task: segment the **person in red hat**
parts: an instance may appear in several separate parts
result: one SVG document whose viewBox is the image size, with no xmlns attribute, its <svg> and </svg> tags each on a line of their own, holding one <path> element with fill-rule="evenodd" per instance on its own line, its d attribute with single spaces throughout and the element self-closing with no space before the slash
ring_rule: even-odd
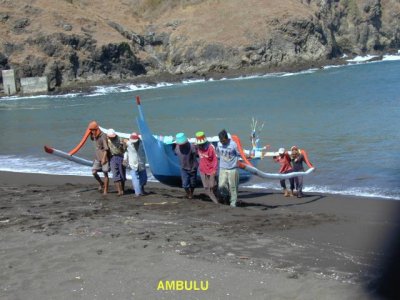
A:
<svg viewBox="0 0 400 300">
<path fill-rule="evenodd" d="M 90 137 L 93 142 L 94 140 L 95 148 L 95 157 L 92 168 L 92 174 L 99 184 L 99 191 L 102 191 L 104 195 L 108 193 L 109 180 L 108 173 L 110 170 L 109 162 L 108 158 L 109 154 L 109 149 L 106 135 L 100 129 L 96 121 L 89 122 L 88 128 L 90 131 Z M 104 178 L 104 184 L 103 182 L 97 172 L 103 172 Z"/>
<path fill-rule="evenodd" d="M 127 148 L 126 152 L 124 154 L 124 162 L 127 167 L 130 171 L 132 179 L 132 184 L 135 194 L 135 198 L 145 194 L 144 187 L 147 182 L 147 176 L 145 162 L 146 164 L 146 158 L 144 149 L 143 144 L 139 136 L 135 131 L 130 136 L 129 140 L 126 142 Z"/>
<path fill-rule="evenodd" d="M 215 148 L 207 139 L 204 132 L 200 131 L 196 133 L 196 137 L 197 153 L 199 157 L 199 169 L 202 182 L 204 188 L 206 192 L 211 199 L 214 203 L 218 204 L 219 202 L 216 196 L 216 189 L 217 185 L 216 176 L 218 165 L 218 160 Z"/>
</svg>

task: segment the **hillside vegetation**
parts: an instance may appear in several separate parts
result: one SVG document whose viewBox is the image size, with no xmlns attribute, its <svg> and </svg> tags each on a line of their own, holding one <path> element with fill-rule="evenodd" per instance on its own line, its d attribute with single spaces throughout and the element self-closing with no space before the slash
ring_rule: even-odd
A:
<svg viewBox="0 0 400 300">
<path fill-rule="evenodd" d="M 212 75 L 243 74 L 260 71 L 264 72 L 317 66 L 346 54 L 355 55 L 370 53 L 383 53 L 400 49 L 400 0 L 394 0 L 178 0 L 33 0 L 28 2 L 23 0 L 0 0 L 0 69 L 15 69 L 18 78 L 32 76 L 48 76 L 51 89 L 86 84 L 135 80 L 149 80 L 158 76 L 204 77 Z"/>
</svg>

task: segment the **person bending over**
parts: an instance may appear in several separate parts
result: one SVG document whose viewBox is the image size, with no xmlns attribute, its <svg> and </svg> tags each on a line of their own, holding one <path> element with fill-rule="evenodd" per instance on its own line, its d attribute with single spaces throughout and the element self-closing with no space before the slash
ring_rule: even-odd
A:
<svg viewBox="0 0 400 300">
<path fill-rule="evenodd" d="M 291 173 L 292 171 L 291 160 L 289 155 L 285 150 L 284 148 L 280 148 L 278 151 L 278 156 L 273 157 L 274 161 L 280 164 L 280 168 L 279 173 L 284 174 Z M 290 185 L 290 191 L 287 190 L 286 185 L 286 180 L 284 179 L 280 180 L 280 184 L 283 190 L 285 198 L 286 197 L 291 197 L 293 196 L 294 184 L 294 179 L 290 177 L 289 181 Z"/>
<path fill-rule="evenodd" d="M 182 187 L 183 187 L 186 193 L 186 198 L 192 199 L 196 185 L 197 174 L 198 164 L 196 157 L 197 155 L 195 146 L 190 143 L 187 138 L 183 132 L 176 134 L 176 143 L 175 152 L 179 159 L 181 170 Z"/>
<path fill-rule="evenodd" d="M 216 176 L 218 164 L 218 160 L 215 148 L 207 139 L 204 132 L 200 131 L 196 133 L 196 137 L 197 153 L 199 157 L 199 166 L 200 174 L 203 186 L 206 192 L 210 198 L 214 203 L 218 204 L 219 202 L 216 196 Z"/>
</svg>

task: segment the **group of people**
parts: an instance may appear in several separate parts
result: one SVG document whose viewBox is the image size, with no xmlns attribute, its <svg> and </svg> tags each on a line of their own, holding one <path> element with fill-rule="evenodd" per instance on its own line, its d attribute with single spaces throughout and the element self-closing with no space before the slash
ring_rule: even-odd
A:
<svg viewBox="0 0 400 300">
<path fill-rule="evenodd" d="M 279 173 L 284 174 L 295 172 L 304 172 L 304 168 L 303 163 L 305 163 L 305 158 L 300 152 L 297 146 L 291 146 L 291 155 L 283 148 L 278 149 L 278 156 L 274 156 L 273 158 L 276 162 L 280 164 L 280 168 Z M 304 196 L 302 191 L 303 187 L 303 176 L 298 176 L 289 179 L 290 189 L 289 191 L 287 188 L 285 179 L 280 180 L 280 184 L 283 190 L 285 197 L 292 197 L 296 194 L 298 198 L 302 198 Z"/>
<path fill-rule="evenodd" d="M 176 142 L 175 152 L 179 159 L 181 167 L 182 186 L 186 192 L 186 197 L 191 199 L 196 186 L 197 172 L 198 168 L 204 189 L 210 198 L 215 203 L 219 203 L 217 194 L 223 198 L 229 198 L 230 206 L 235 207 L 237 204 L 237 195 L 239 179 L 238 162 L 240 154 L 237 144 L 229 136 L 225 129 L 218 133 L 219 141 L 216 148 L 208 140 L 202 131 L 196 133 L 196 144 L 191 144 L 184 133 L 178 133 L 175 138 Z M 284 174 L 295 172 L 304 172 L 304 167 L 305 159 L 296 146 L 292 146 L 290 155 L 284 148 L 279 148 L 278 155 L 272 158 L 281 165 L 279 173 Z M 286 197 L 297 195 L 298 198 L 303 197 L 303 176 L 298 176 L 289 179 L 290 185 L 290 191 L 286 187 L 286 179 L 280 180 L 280 184 Z M 219 173 L 217 171 L 219 166 Z"/>
<path fill-rule="evenodd" d="M 93 121 L 89 123 L 90 137 L 94 142 L 95 150 L 95 157 L 92 169 L 92 174 L 99 184 L 99 190 L 106 194 L 108 193 L 109 183 L 109 178 L 108 173 L 111 171 L 113 175 L 113 179 L 117 192 L 119 196 L 124 194 L 127 168 L 132 178 L 132 184 L 135 196 L 138 197 L 145 194 L 144 187 L 147 181 L 146 165 L 145 167 L 146 158 L 142 142 L 138 134 L 134 132 L 130 135 L 129 139 L 121 139 L 113 129 L 108 129 L 106 133 L 103 133 L 96 122 Z M 104 183 L 98 174 L 100 172 L 104 173 Z"/>
<path fill-rule="evenodd" d="M 186 192 L 186 197 L 190 199 L 193 198 L 193 193 L 196 186 L 197 172 L 199 170 L 201 180 L 204 188 L 207 194 L 214 203 L 219 203 L 218 195 L 229 197 L 230 206 L 235 207 L 237 204 L 237 194 L 239 179 L 237 164 L 240 154 L 237 145 L 233 140 L 229 138 L 227 131 L 225 129 L 218 133 L 219 141 L 216 148 L 207 139 L 204 132 L 200 131 L 196 133 L 196 144 L 191 144 L 183 132 L 176 134 L 176 143 L 175 152 L 179 159 L 181 170 L 182 186 Z"/>
<path fill-rule="evenodd" d="M 204 131 L 196 132 L 196 142 L 192 145 L 183 132 L 176 134 L 174 151 L 178 158 L 180 165 L 182 185 L 188 199 L 192 199 L 197 182 L 197 174 L 199 170 L 202 184 L 207 194 L 212 201 L 217 204 L 221 198 L 229 199 L 229 204 L 233 207 L 237 207 L 239 177 L 238 162 L 240 154 L 237 144 L 230 137 L 224 128 L 218 135 L 219 141 L 216 147 L 208 141 Z M 127 168 L 130 171 L 135 197 L 145 195 L 144 187 L 147 183 L 146 162 L 144 147 L 139 135 L 135 132 L 131 134 L 129 139 L 121 139 L 112 128 L 105 133 L 101 132 L 97 122 L 93 121 L 89 124 L 90 136 L 95 146 L 95 158 L 92 169 L 92 174 L 99 184 L 99 191 L 108 194 L 109 180 L 108 174 L 111 170 L 118 195 L 124 195 Z M 281 165 L 279 172 L 284 174 L 292 172 L 304 171 L 303 164 L 304 158 L 297 147 L 293 145 L 290 156 L 283 147 L 278 150 L 279 155 L 272 158 Z M 286 186 L 286 180 L 280 181 L 285 196 L 293 196 L 296 188 L 297 197 L 302 197 L 303 178 L 300 176 L 289 179 L 290 185 L 290 191 Z M 104 173 L 104 181 L 99 177 L 98 172 Z"/>
</svg>

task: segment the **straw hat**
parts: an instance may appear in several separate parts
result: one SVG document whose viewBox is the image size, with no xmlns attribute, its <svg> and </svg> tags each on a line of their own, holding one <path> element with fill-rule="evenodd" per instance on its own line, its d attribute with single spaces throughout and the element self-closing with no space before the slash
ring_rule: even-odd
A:
<svg viewBox="0 0 400 300">
<path fill-rule="evenodd" d="M 188 141 L 186 136 L 185 134 L 181 132 L 182 133 L 177 133 L 176 135 L 175 142 L 176 140 L 176 144 L 181 145 L 187 143 L 187 141 Z"/>
<path fill-rule="evenodd" d="M 204 132 L 203 131 L 199 131 L 195 134 L 196 136 L 196 144 L 200 145 L 206 143 L 207 141 L 207 139 Z"/>
</svg>

